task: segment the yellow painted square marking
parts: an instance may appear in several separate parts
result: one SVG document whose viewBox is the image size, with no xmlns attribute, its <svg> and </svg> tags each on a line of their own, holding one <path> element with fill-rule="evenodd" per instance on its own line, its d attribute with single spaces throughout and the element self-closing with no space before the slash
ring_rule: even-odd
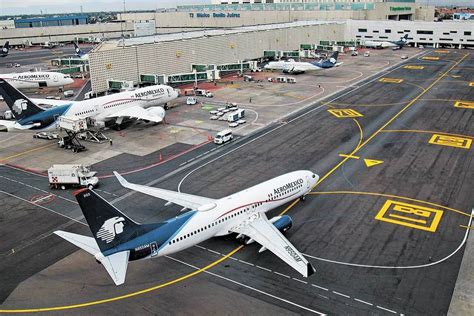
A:
<svg viewBox="0 0 474 316">
<path fill-rule="evenodd" d="M 411 69 L 420 70 L 425 68 L 424 66 L 412 65 L 408 65 L 403 67 L 406 69 Z"/>
<path fill-rule="evenodd" d="M 382 78 L 378 81 L 388 83 L 399 83 L 403 82 L 403 79 L 386 78 Z"/>
<path fill-rule="evenodd" d="M 463 137 L 454 136 L 450 136 L 437 134 L 433 134 L 430 140 L 429 141 L 430 144 L 452 147 L 468 149 L 470 148 L 472 143 L 472 139 Z"/>
<path fill-rule="evenodd" d="M 376 216 L 375 219 L 412 228 L 431 232 L 435 232 L 443 214 L 442 210 L 435 209 L 407 203 L 391 200 L 387 200 Z"/>
<path fill-rule="evenodd" d="M 454 105 L 454 107 L 462 108 L 473 109 L 474 109 L 474 102 L 470 101 L 456 101 Z"/>
<path fill-rule="evenodd" d="M 421 58 L 424 60 L 437 60 L 441 59 L 439 57 L 431 56 L 425 56 Z"/>
<path fill-rule="evenodd" d="M 435 50 L 436 53 L 445 54 L 451 53 L 447 50 Z"/>
<path fill-rule="evenodd" d="M 363 115 L 355 110 L 351 109 L 329 109 L 328 112 L 329 112 L 338 118 L 347 118 L 362 117 Z"/>
</svg>

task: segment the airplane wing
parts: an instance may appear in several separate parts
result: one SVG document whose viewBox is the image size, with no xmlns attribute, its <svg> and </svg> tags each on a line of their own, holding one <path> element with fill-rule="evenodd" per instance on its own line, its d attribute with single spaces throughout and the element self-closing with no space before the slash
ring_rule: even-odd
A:
<svg viewBox="0 0 474 316">
<path fill-rule="evenodd" d="M 153 115 L 147 110 L 141 107 L 137 106 L 133 106 L 113 113 L 113 114 L 108 115 L 107 118 L 126 117 L 134 118 L 139 119 L 146 120 L 157 123 L 161 122 L 163 119 L 163 117 L 157 115 Z"/>
<path fill-rule="evenodd" d="M 251 238 L 272 252 L 305 277 L 309 276 L 315 272 L 314 268 L 303 256 L 280 232 L 268 219 L 264 213 L 260 212 L 253 215 L 249 219 L 230 229 L 233 232 L 245 235 Z"/>
<path fill-rule="evenodd" d="M 130 183 L 124 179 L 121 175 L 114 171 L 114 174 L 117 178 L 122 186 L 130 189 L 136 191 L 161 199 L 168 201 L 167 205 L 168 204 L 176 204 L 188 209 L 196 210 L 201 211 L 210 210 L 216 206 L 214 199 L 199 196 L 163 189 L 141 185 Z"/>
</svg>

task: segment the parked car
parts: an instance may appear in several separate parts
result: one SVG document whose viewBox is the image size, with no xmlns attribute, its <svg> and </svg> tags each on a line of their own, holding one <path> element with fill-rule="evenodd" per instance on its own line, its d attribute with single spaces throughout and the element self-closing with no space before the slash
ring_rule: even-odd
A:
<svg viewBox="0 0 474 316">
<path fill-rule="evenodd" d="M 230 126 L 228 127 L 234 128 L 240 125 L 236 122 L 233 122 L 228 124 Z"/>
<path fill-rule="evenodd" d="M 211 120 L 217 120 L 220 118 L 218 116 L 214 115 L 215 116 L 211 116 L 210 119 Z"/>
<path fill-rule="evenodd" d="M 406 55 L 401 55 L 401 59 L 406 59 L 409 57 Z"/>
<path fill-rule="evenodd" d="M 52 133 L 44 132 L 40 132 L 33 135 L 33 138 L 42 139 L 46 139 L 50 140 L 54 139 L 58 139 L 58 134 L 53 132 Z"/>
</svg>

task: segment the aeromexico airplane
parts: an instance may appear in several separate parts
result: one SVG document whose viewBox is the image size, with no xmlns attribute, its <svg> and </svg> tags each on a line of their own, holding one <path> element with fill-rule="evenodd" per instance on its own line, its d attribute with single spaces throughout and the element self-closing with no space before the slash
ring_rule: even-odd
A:
<svg viewBox="0 0 474 316">
<path fill-rule="evenodd" d="M 10 46 L 9 48 L 9 41 L 7 41 L 4 45 L 0 51 L 0 57 L 4 57 L 8 56 Z"/>
<path fill-rule="evenodd" d="M 14 88 L 21 89 L 27 89 L 49 87 L 56 87 L 65 86 L 73 83 L 74 81 L 71 76 L 66 74 L 55 72 L 40 72 L 26 72 L 20 73 L 0 74 L 0 79 L 4 79 L 8 81 Z"/>
<path fill-rule="evenodd" d="M 75 48 L 75 54 L 83 60 L 89 60 L 89 54 L 82 51 L 79 46 L 75 43 L 73 43 Z"/>
<path fill-rule="evenodd" d="M 306 278 L 316 270 L 287 239 L 282 233 L 288 230 L 292 225 L 292 220 L 288 215 L 278 216 L 268 219 L 266 212 L 298 198 L 304 198 L 319 180 L 319 176 L 310 171 L 301 170 L 285 174 L 231 195 L 218 199 L 214 199 L 152 187 L 130 183 L 118 174 L 114 172 L 122 186 L 167 201 L 165 205 L 176 204 L 190 210 L 183 214 L 163 222 L 151 224 L 138 224 L 114 207 L 92 190 L 84 189 L 77 191 L 75 195 L 92 232 L 92 237 L 61 231 L 54 231 L 57 235 L 88 252 L 103 265 L 116 285 L 124 284 L 128 262 L 141 259 L 148 259 L 172 254 L 193 246 L 213 237 L 237 233 L 237 238 L 248 237 L 247 244 L 257 241 L 261 246 L 259 253 L 268 249 Z"/>
<path fill-rule="evenodd" d="M 397 41 L 365 41 L 363 45 L 364 46 L 370 48 L 381 48 L 394 47 L 398 47 L 402 48 L 406 45 L 408 44 L 408 34 L 406 34 Z"/>
<path fill-rule="evenodd" d="M 56 130 L 59 116 L 69 116 L 93 119 L 99 125 L 114 119 L 116 124 L 120 125 L 124 118 L 134 118 L 158 123 L 162 121 L 165 115 L 165 110 L 161 106 L 178 97 L 178 92 L 169 86 L 163 85 L 151 86 L 134 90 L 82 101 L 59 100 L 31 100 L 4 80 L 0 78 L 0 93 L 15 117 L 16 121 L 0 120 L 0 132 L 38 132 Z M 42 103 L 54 106 L 46 110 L 37 104 Z"/>
<path fill-rule="evenodd" d="M 330 68 L 341 65 L 343 62 L 337 63 L 338 53 L 336 50 L 329 58 L 325 60 L 321 60 L 317 62 L 297 62 L 293 60 L 283 61 L 276 61 L 270 62 L 264 66 L 265 69 L 274 70 L 281 70 L 285 73 L 289 73 L 296 74 L 303 73 L 308 71 L 312 71 Z"/>
</svg>

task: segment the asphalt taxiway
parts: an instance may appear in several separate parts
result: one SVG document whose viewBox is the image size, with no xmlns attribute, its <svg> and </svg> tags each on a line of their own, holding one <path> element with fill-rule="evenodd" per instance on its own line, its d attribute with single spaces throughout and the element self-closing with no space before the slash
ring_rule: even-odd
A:
<svg viewBox="0 0 474 316">
<path fill-rule="evenodd" d="M 307 279 L 302 278 L 269 252 L 259 253 L 256 245 L 241 247 L 232 236 L 216 238 L 169 257 L 129 264 L 126 285 L 116 288 L 105 272 L 90 256 L 50 234 L 56 228 L 87 234 L 80 211 L 70 192 L 49 192 L 43 177 L 6 166 L 1 167 L 0 198 L 9 211 L 1 214 L 0 233 L 11 241 L 2 245 L 1 280 L 1 311 L 23 311 L 40 308 L 44 311 L 59 310 L 63 313 L 149 313 L 290 314 L 447 314 L 471 224 L 473 173 L 474 108 L 472 87 L 474 54 L 463 50 L 450 50 L 446 52 L 427 51 L 419 56 L 272 124 L 266 128 L 218 149 L 207 143 L 159 166 L 125 176 L 129 181 L 162 187 L 215 198 L 224 196 L 286 172 L 301 169 L 313 170 L 322 178 L 305 202 L 297 201 L 271 212 L 270 216 L 285 213 L 293 217 L 294 225 L 286 236 L 316 267 L 316 274 Z M 163 220 L 178 214 L 179 207 L 163 207 L 164 202 L 125 190 L 112 177 L 102 180 L 99 192 L 121 210 L 142 223 Z M 33 193 L 39 196 L 31 203 Z M 114 166 L 113 158 L 107 163 Z"/>
</svg>

